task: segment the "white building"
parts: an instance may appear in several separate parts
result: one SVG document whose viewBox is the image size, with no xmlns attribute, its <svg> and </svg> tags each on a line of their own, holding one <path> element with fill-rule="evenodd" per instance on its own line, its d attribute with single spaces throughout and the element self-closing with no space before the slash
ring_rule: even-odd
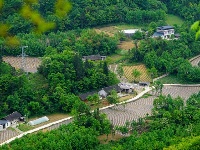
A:
<svg viewBox="0 0 200 150">
<path fill-rule="evenodd" d="M 157 28 L 156 32 L 151 36 L 154 38 L 162 37 L 160 38 L 164 39 L 170 39 L 173 34 L 174 36 L 175 32 L 174 27 L 170 26 L 160 26 L 162 27 L 157 27 Z"/>
<path fill-rule="evenodd" d="M 127 37 L 130 37 L 134 35 L 137 31 L 141 32 L 141 29 L 129 29 L 125 30 L 120 31 L 125 34 Z"/>
<path fill-rule="evenodd" d="M 28 124 L 32 126 L 43 123 L 49 121 L 49 118 L 45 116 L 44 117 L 36 119 L 37 120 L 29 121 Z"/>
</svg>

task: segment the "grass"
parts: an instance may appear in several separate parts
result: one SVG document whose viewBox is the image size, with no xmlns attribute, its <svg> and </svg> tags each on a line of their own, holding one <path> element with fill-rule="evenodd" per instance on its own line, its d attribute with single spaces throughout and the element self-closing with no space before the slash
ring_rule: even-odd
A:
<svg viewBox="0 0 200 150">
<path fill-rule="evenodd" d="M 123 23 L 121 24 L 116 24 L 115 26 L 121 30 L 127 29 L 131 29 L 140 28 L 143 26 L 141 25 L 129 24 Z"/>
<path fill-rule="evenodd" d="M 12 131 L 16 131 L 14 128 L 10 127 L 6 128 Z"/>
<path fill-rule="evenodd" d="M 152 96 L 152 94 L 147 93 L 145 94 L 140 98 L 149 98 L 147 97 Z"/>
<path fill-rule="evenodd" d="M 109 134 L 107 139 L 107 135 L 103 134 L 103 135 L 98 136 L 98 138 L 101 144 L 106 144 L 110 142 L 111 141 L 117 141 L 122 138 L 125 137 L 121 135 L 116 133 L 113 137 L 112 134 Z"/>
<path fill-rule="evenodd" d="M 166 23 L 170 25 L 174 25 L 174 24 L 178 25 L 182 25 L 184 21 L 182 21 L 184 20 L 179 17 L 171 14 L 168 14 L 166 19 Z"/>
<path fill-rule="evenodd" d="M 33 129 L 33 127 L 26 124 L 19 124 L 18 129 L 24 132 L 28 131 L 32 129 Z"/>
<path fill-rule="evenodd" d="M 199 84 L 196 82 L 190 82 L 183 80 L 179 78 L 175 75 L 169 75 L 165 77 L 158 80 L 164 84 Z"/>
</svg>

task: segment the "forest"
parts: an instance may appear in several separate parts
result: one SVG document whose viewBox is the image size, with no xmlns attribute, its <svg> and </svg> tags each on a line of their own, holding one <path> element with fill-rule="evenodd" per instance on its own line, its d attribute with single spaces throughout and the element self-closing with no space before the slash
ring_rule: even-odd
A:
<svg viewBox="0 0 200 150">
<path fill-rule="evenodd" d="M 129 149 L 199 149 L 200 124 L 199 119 L 200 97 L 200 93 L 192 95 L 187 101 L 185 106 L 183 99 L 169 96 L 159 96 L 154 102 L 153 115 L 141 118 L 126 125 L 118 128 L 113 127 L 111 123 L 104 114 L 100 114 L 98 106 L 92 113 L 90 107 L 78 97 L 79 94 L 101 89 L 107 86 L 114 85 L 120 82 L 116 75 L 109 70 L 109 61 L 98 61 L 82 60 L 82 56 L 94 55 L 98 54 L 111 57 L 119 51 L 118 44 L 122 42 L 125 38 L 122 34 L 118 33 L 111 36 L 103 32 L 99 33 L 94 30 L 93 27 L 105 26 L 113 24 L 133 24 L 141 27 L 145 34 L 141 34 L 131 37 L 136 46 L 130 50 L 124 59 L 130 63 L 144 63 L 149 70 L 152 78 L 167 73 L 174 75 L 178 78 L 187 82 L 200 83 L 200 68 L 191 65 L 189 59 L 200 54 L 200 42 L 199 38 L 194 38 L 197 31 L 191 30 L 192 24 L 200 19 L 200 4 L 199 0 L 133 0 L 97 0 L 72 1 L 63 6 L 66 10 L 63 14 L 60 10 L 61 16 L 57 13 L 55 8 L 56 0 L 39 0 L 34 2 L 26 0 L 7 0 L 0 4 L 1 13 L 0 18 L 0 42 L 1 46 L 0 59 L 0 116 L 1 118 L 15 111 L 19 112 L 30 117 L 38 116 L 60 112 L 74 115 L 74 121 L 68 125 L 65 125 L 56 130 L 29 135 L 1 147 L 0 149 L 62 149 L 66 147 L 69 149 L 95 149 L 99 150 L 114 149 L 118 150 Z M 42 61 L 37 73 L 26 73 L 22 70 L 18 70 L 3 61 L 3 56 L 19 56 L 21 52 L 20 46 L 28 45 L 27 55 L 33 57 L 40 57 Z M 158 26 L 166 25 L 166 18 L 168 14 L 173 14 L 184 20 L 184 25 L 173 25 L 175 29 L 180 35 L 180 39 L 176 40 L 171 40 L 153 39 L 151 36 Z M 107 144 L 101 144 L 98 138 L 102 134 L 115 136 L 116 131 L 126 134 L 128 129 L 132 135 L 125 137 L 118 141 L 112 141 Z M 32 16 L 26 16 L 22 11 L 27 4 L 34 13 L 41 15 L 35 23 Z M 42 23 L 46 28 L 40 28 Z M 12 41 L 13 36 L 16 40 Z M 191 141 L 189 145 L 187 141 Z"/>
<path fill-rule="evenodd" d="M 107 119 L 103 115 L 99 115 L 98 109 L 90 114 L 87 108 L 84 109 L 85 115 L 81 115 L 78 112 L 75 116 L 75 121 L 70 124 L 61 126 L 60 128 L 55 130 L 44 132 L 38 132 L 37 134 L 27 135 L 21 138 L 14 141 L 7 145 L 3 145 L 0 149 L 4 150 L 11 149 L 9 150 L 24 149 L 59 149 L 66 148 L 70 150 L 77 149 L 86 150 L 84 149 L 107 150 L 111 150 L 115 149 L 119 150 L 132 149 L 142 150 L 157 149 L 167 149 L 165 150 L 175 149 L 180 150 L 185 149 L 189 149 L 194 150 L 199 149 L 199 145 L 200 123 L 199 121 L 200 113 L 199 109 L 200 105 L 200 93 L 191 96 L 187 101 L 185 106 L 183 99 L 179 98 L 174 99 L 170 96 L 161 96 L 154 100 L 153 116 L 138 119 L 137 121 L 133 120 L 132 122 L 125 126 L 121 129 L 113 128 Z M 100 144 L 98 137 L 99 135 L 112 133 L 114 135 L 117 130 L 118 130 L 124 134 L 126 134 L 128 130 L 132 133 L 129 137 L 125 137 L 118 141 L 113 141 L 108 144 Z"/>
</svg>

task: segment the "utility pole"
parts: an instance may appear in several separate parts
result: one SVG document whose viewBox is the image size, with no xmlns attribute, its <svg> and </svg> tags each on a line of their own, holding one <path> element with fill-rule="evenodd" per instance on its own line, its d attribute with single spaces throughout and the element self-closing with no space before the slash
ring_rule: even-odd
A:
<svg viewBox="0 0 200 150">
<path fill-rule="evenodd" d="M 24 48 L 27 48 L 29 46 L 22 46 L 22 53 L 21 55 L 22 59 L 21 64 L 21 69 L 25 71 L 25 64 L 26 66 L 25 57 L 27 56 L 24 51 Z"/>
</svg>

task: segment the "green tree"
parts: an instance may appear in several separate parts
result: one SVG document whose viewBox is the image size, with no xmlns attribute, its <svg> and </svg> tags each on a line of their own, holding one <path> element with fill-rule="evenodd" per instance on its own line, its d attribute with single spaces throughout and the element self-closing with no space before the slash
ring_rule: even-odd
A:
<svg viewBox="0 0 200 150">
<path fill-rule="evenodd" d="M 154 81 L 156 82 L 153 82 L 153 87 L 155 90 L 155 95 L 160 94 L 158 95 L 162 95 L 162 93 L 163 86 L 162 82 L 158 81 Z"/>
<path fill-rule="evenodd" d="M 200 20 L 198 21 L 197 21 L 194 23 L 193 24 L 191 27 L 191 29 L 195 31 L 196 33 L 196 37 L 195 35 L 196 40 L 198 40 L 200 36 Z"/>
<path fill-rule="evenodd" d="M 117 104 L 119 102 L 119 98 L 116 91 L 114 90 L 112 90 L 109 96 L 106 97 L 106 98 L 110 104 Z"/>
<path fill-rule="evenodd" d="M 134 78 L 134 82 L 136 82 L 136 78 L 138 80 L 142 74 L 139 70 L 135 69 L 132 71 L 132 75 Z"/>
</svg>

